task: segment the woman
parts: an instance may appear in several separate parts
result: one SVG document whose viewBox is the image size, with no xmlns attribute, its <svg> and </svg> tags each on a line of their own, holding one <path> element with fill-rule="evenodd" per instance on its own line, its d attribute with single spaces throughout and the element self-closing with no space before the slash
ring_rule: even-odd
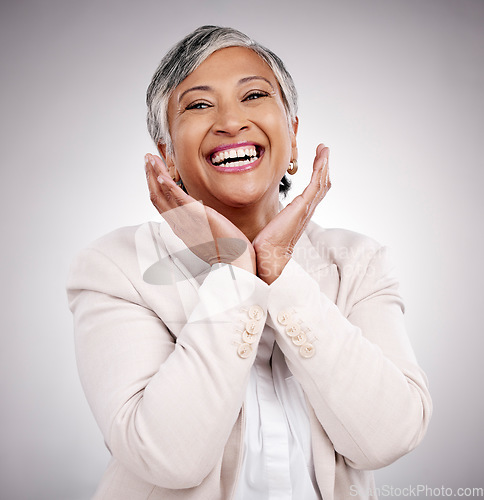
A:
<svg viewBox="0 0 484 500">
<path fill-rule="evenodd" d="M 432 411 L 425 376 L 418 366 L 404 330 L 402 302 L 383 247 L 362 235 L 342 230 L 323 230 L 309 220 L 329 188 L 328 149 L 322 143 L 317 147 L 311 180 L 304 192 L 282 209 L 278 193 L 288 191 L 287 171 L 294 174 L 297 168 L 297 104 L 293 81 L 278 57 L 234 29 L 204 26 L 187 36 L 164 57 L 148 89 L 148 127 L 162 157 L 146 154 L 146 173 L 152 201 L 164 221 L 115 231 L 84 250 L 73 264 L 68 289 L 75 322 L 76 350 L 82 384 L 113 458 L 94 497 L 105 499 L 319 499 L 374 498 L 372 470 L 387 465 L 415 447 L 423 437 Z"/>
</svg>

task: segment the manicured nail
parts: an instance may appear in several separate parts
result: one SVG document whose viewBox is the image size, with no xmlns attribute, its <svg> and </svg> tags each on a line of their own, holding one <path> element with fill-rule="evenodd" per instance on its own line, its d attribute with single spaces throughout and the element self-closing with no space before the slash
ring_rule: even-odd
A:
<svg viewBox="0 0 484 500">
<path fill-rule="evenodd" d="M 155 161 L 153 156 L 150 156 L 150 162 L 153 167 L 155 166 Z"/>
<path fill-rule="evenodd" d="M 158 182 L 161 184 L 163 184 L 165 182 L 161 175 L 157 177 Z"/>
</svg>

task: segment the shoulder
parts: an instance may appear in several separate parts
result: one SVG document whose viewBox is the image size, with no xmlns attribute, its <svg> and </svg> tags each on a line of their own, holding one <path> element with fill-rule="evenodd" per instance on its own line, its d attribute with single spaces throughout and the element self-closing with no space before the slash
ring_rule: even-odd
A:
<svg viewBox="0 0 484 500">
<path fill-rule="evenodd" d="M 116 283 L 127 280 L 135 284 L 142 280 L 142 266 L 147 254 L 149 258 L 156 261 L 157 255 L 157 250 L 162 243 L 160 239 L 160 224 L 156 222 L 147 222 L 140 225 L 123 227 L 117 229 L 95 240 L 80 251 L 71 262 L 68 278 L 68 287 L 83 288 L 95 282 Z"/>
<path fill-rule="evenodd" d="M 311 220 L 306 230 L 306 234 L 311 244 L 322 258 L 338 265 L 352 261 L 369 261 L 384 248 L 379 242 L 370 237 L 354 231 L 338 228 L 323 228 Z"/>
<path fill-rule="evenodd" d="M 144 225 L 128 226 L 119 228 L 112 231 L 91 242 L 80 252 L 82 253 L 90 250 L 98 252 L 110 257 L 115 257 L 116 254 L 120 252 L 124 252 L 128 251 L 134 247 L 136 234 Z"/>
<path fill-rule="evenodd" d="M 138 225 L 121 227 L 110 232 L 96 239 L 79 252 L 81 256 L 91 252 L 101 254 L 110 259 L 121 264 L 127 260 L 130 260 L 147 245 L 163 245 L 166 228 L 158 222 L 150 221 Z"/>
<path fill-rule="evenodd" d="M 118 285 L 125 280 L 124 274 L 133 266 L 135 251 L 134 239 L 138 226 L 119 228 L 95 240 L 79 251 L 74 257 L 71 262 L 67 279 L 67 289 L 91 289 L 99 291 L 101 283 L 113 284 Z"/>
<path fill-rule="evenodd" d="M 327 269 L 333 269 L 335 282 L 333 285 L 337 292 L 340 307 L 345 308 L 345 304 L 351 305 L 373 294 L 385 293 L 394 296 L 403 310 L 403 304 L 398 293 L 399 284 L 395 272 L 395 265 L 390 250 L 372 238 L 357 232 L 339 228 L 325 229 L 311 222 L 306 231 L 306 235 L 322 261 L 328 265 Z M 330 289 L 331 273 L 327 271 L 323 276 L 321 286 Z"/>
</svg>

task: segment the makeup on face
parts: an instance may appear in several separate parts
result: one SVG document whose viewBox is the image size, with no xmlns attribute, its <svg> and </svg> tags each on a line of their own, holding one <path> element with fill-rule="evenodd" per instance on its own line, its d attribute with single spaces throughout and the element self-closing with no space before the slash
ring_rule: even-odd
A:
<svg viewBox="0 0 484 500">
<path fill-rule="evenodd" d="M 190 195 L 223 213 L 226 207 L 239 207 L 257 204 L 279 206 L 278 192 L 279 184 L 291 160 L 295 134 L 289 128 L 286 113 L 277 80 L 269 66 L 252 50 L 241 47 L 229 47 L 218 51 L 210 56 L 177 87 L 170 98 L 168 110 L 169 125 L 173 143 L 174 153 L 170 161 L 180 176 Z"/>
</svg>

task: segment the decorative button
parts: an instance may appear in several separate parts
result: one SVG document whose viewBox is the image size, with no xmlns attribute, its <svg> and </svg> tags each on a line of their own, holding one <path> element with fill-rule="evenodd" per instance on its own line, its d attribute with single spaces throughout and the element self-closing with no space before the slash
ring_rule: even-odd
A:
<svg viewBox="0 0 484 500">
<path fill-rule="evenodd" d="M 244 343 L 240 345 L 239 346 L 237 350 L 238 354 L 241 358 L 247 358 L 251 355 L 252 351 L 252 347 L 248 343 Z"/>
<path fill-rule="evenodd" d="M 242 335 L 242 338 L 245 343 L 250 344 L 254 343 L 256 340 L 258 335 L 249 333 L 246 331 L 244 331 Z"/>
<path fill-rule="evenodd" d="M 278 322 L 282 325 L 287 325 L 289 322 L 290 318 L 290 314 L 286 311 L 280 311 L 277 317 Z"/>
<path fill-rule="evenodd" d="M 297 346 L 300 346 L 306 343 L 307 338 L 305 333 L 301 333 L 297 335 L 292 337 L 291 339 L 293 343 Z"/>
<path fill-rule="evenodd" d="M 310 358 L 314 356 L 315 352 L 315 347 L 310 343 L 304 343 L 300 348 L 300 355 L 304 358 Z"/>
<path fill-rule="evenodd" d="M 301 331 L 301 328 L 299 324 L 295 323 L 291 323 L 286 326 L 286 333 L 291 337 L 293 337 L 299 335 Z"/>
<path fill-rule="evenodd" d="M 262 319 L 264 315 L 264 311 L 263 310 L 260 306 L 256 305 L 249 307 L 249 309 L 248 314 L 251 319 L 254 319 L 258 321 Z"/>
<path fill-rule="evenodd" d="M 246 322 L 245 329 L 249 334 L 256 334 L 260 332 L 261 330 L 261 324 L 256 320 L 253 319 Z"/>
</svg>

